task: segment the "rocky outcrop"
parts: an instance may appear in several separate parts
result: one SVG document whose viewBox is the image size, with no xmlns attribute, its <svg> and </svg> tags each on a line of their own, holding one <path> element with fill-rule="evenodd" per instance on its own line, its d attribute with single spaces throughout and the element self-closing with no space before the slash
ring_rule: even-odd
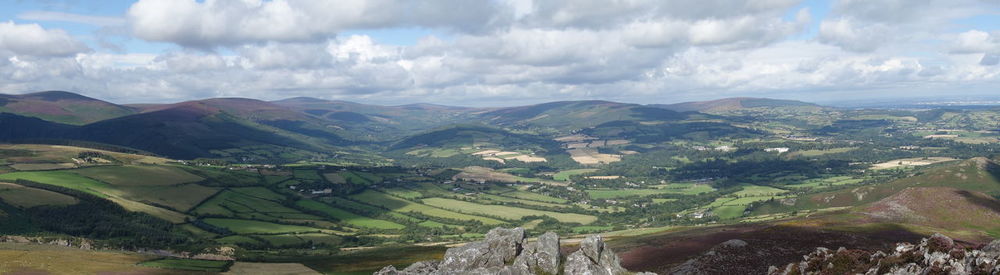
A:
<svg viewBox="0 0 1000 275">
<path fill-rule="evenodd" d="M 377 275 L 416 275 L 433 274 L 437 275 L 464 274 L 502 274 L 509 275 L 532 274 L 574 274 L 607 275 L 633 274 L 621 267 L 619 257 L 606 246 L 599 235 L 589 236 L 581 242 L 579 250 L 571 254 L 564 261 L 561 253 L 559 236 L 551 232 L 543 234 L 535 242 L 527 243 L 524 228 L 505 229 L 497 228 L 487 233 L 484 240 L 467 244 L 461 247 L 447 249 L 443 261 L 429 261 L 414 263 L 401 271 L 390 265 L 375 273 Z"/>
<path fill-rule="evenodd" d="M 977 250 L 970 250 L 958 245 L 950 238 L 940 234 L 935 234 L 929 238 L 923 239 L 919 244 L 899 243 L 893 251 L 888 252 L 878 251 L 873 253 L 862 250 L 854 250 L 842 248 L 835 250 L 824 248 L 818 248 L 813 252 L 803 257 L 801 262 L 790 264 L 782 268 L 772 266 L 768 273 L 773 275 L 800 274 L 893 274 L 901 275 L 908 274 L 1000 274 L 1000 240 L 995 241 Z"/>
</svg>

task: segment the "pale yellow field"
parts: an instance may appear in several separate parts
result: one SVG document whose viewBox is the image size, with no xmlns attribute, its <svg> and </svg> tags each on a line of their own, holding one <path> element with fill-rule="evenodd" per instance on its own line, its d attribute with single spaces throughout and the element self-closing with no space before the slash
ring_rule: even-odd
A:
<svg viewBox="0 0 1000 275">
<path fill-rule="evenodd" d="M 931 157 L 926 159 L 922 158 L 917 158 L 899 159 L 876 164 L 873 165 L 872 168 L 877 170 L 894 168 L 908 166 L 922 166 L 937 163 L 956 160 L 957 159 L 946 157 Z"/>
<path fill-rule="evenodd" d="M 142 267 L 136 265 L 136 263 L 152 259 L 153 256 L 125 253 L 91 251 L 65 247 L 48 245 L 0 243 L 0 274 L 204 274 L 185 271 L 179 271 Z"/>
<path fill-rule="evenodd" d="M 260 263 L 236 262 L 230 269 L 230 271 L 222 274 L 243 275 L 305 275 L 322 274 L 299 263 Z"/>
</svg>

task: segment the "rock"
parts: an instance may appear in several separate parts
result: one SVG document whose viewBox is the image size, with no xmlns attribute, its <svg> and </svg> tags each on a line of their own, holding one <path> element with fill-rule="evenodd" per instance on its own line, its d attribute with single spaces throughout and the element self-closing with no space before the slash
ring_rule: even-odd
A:
<svg viewBox="0 0 1000 275">
<path fill-rule="evenodd" d="M 479 268 L 502 267 L 509 263 L 513 262 L 522 249 L 522 245 L 525 238 L 525 232 L 523 228 L 506 229 L 502 228 L 495 228 L 487 233 L 483 241 L 470 243 L 462 247 L 452 248 L 447 250 L 444 258 L 439 266 L 441 272 L 449 273 L 454 272 L 459 273 L 467 271 L 471 271 Z"/>
<path fill-rule="evenodd" d="M 448 249 L 442 261 L 428 261 L 415 263 L 402 270 L 389 265 L 373 274 L 380 275 L 422 275 L 426 274 L 443 275 L 460 274 L 485 275 L 576 274 L 606 275 L 633 274 L 621 267 L 619 257 L 608 248 L 599 235 L 589 236 L 581 242 L 581 249 L 571 254 L 564 263 L 561 262 L 560 241 L 559 236 L 551 232 L 539 236 L 537 242 L 525 243 L 525 232 L 523 228 L 506 229 L 496 228 L 487 233 L 483 241 L 469 243 L 464 246 Z M 642 275 L 655 275 L 655 273 L 634 273 Z"/>
<path fill-rule="evenodd" d="M 841 249 L 835 252 L 820 248 L 806 256 L 801 262 L 790 264 L 783 268 L 771 267 L 768 273 L 776 275 L 793 274 L 827 274 L 834 273 L 869 274 L 1000 274 L 1000 242 L 995 241 L 979 250 L 968 250 L 955 244 L 954 240 L 941 234 L 935 234 L 929 238 L 924 239 L 917 245 L 900 242 L 892 252 L 877 251 L 873 253 L 857 250 Z"/>
<path fill-rule="evenodd" d="M 602 238 L 598 235 L 591 235 L 584 239 L 580 245 L 580 250 L 570 255 L 565 266 L 565 270 L 566 274 L 584 274 L 605 275 L 626 274 L 627 272 L 620 264 L 620 258 L 607 248 Z"/>
<path fill-rule="evenodd" d="M 514 266 L 525 270 L 541 272 L 552 274 L 558 274 L 560 261 L 561 257 L 559 236 L 552 232 L 548 232 L 538 237 L 537 242 L 527 244 L 521 254 L 515 259 Z"/>
</svg>

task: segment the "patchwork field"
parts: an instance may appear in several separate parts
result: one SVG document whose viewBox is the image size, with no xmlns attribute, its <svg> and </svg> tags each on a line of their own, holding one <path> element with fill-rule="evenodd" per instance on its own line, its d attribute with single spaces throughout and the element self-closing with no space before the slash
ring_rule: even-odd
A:
<svg viewBox="0 0 1000 275">
<path fill-rule="evenodd" d="M 468 202 L 457 200 L 441 198 L 430 198 L 422 200 L 425 204 L 455 211 L 476 214 L 494 216 L 510 220 L 519 220 L 526 216 L 549 216 L 561 222 L 572 223 L 588 224 L 597 220 L 595 216 L 570 213 L 562 213 L 512 207 L 497 205 L 487 205 Z"/>
<path fill-rule="evenodd" d="M 197 182 L 205 179 L 177 168 L 166 166 L 103 166 L 97 167 L 71 170 L 75 173 L 90 178 L 96 179 L 113 185 L 124 186 L 153 186 L 176 185 Z"/>
<path fill-rule="evenodd" d="M 522 183 L 538 183 L 563 186 L 567 184 L 565 182 L 523 177 L 517 176 L 502 172 L 497 171 L 490 168 L 475 166 L 470 166 L 462 169 L 462 172 L 456 175 L 455 177 L 470 181 L 495 182 Z"/>
<path fill-rule="evenodd" d="M 412 202 L 383 193 L 370 190 L 357 194 L 351 196 L 352 199 L 384 207 L 393 211 L 402 212 L 414 212 L 429 216 L 449 219 L 462 220 L 473 220 L 482 222 L 483 224 L 492 225 L 504 224 L 504 222 L 495 219 L 459 213 L 418 203 Z"/>
<path fill-rule="evenodd" d="M 571 176 L 595 172 L 596 171 L 598 171 L 598 169 L 574 169 L 572 170 L 567 170 L 561 171 L 553 175 L 553 179 L 563 181 L 567 181 L 569 180 Z"/>
<path fill-rule="evenodd" d="M 76 198 L 47 190 L 39 189 L 13 184 L 0 182 L 0 200 L 8 204 L 19 207 L 26 208 L 42 205 L 54 205 L 58 206 L 65 205 L 71 205 L 79 202 Z"/>
<path fill-rule="evenodd" d="M 605 164 L 620 161 L 621 159 L 621 155 L 616 155 L 599 153 L 597 149 L 591 148 L 576 148 L 567 150 L 573 160 L 581 164 L 586 165 L 590 165 Z"/>
<path fill-rule="evenodd" d="M 120 205 L 129 210 L 144 212 L 164 219 L 176 223 L 183 223 L 185 215 L 177 212 L 143 203 L 125 198 L 125 194 L 119 190 L 113 189 L 110 185 L 100 182 L 66 171 L 36 171 L 34 172 L 17 172 L 4 174 L 0 174 L 0 181 L 15 181 L 20 179 L 72 189 L 91 194 L 100 197 L 106 198 Z"/>
<path fill-rule="evenodd" d="M 878 170 L 885 169 L 889 169 L 901 167 L 924 166 L 942 162 L 953 161 L 957 159 L 946 157 L 929 157 L 927 158 L 914 158 L 900 159 L 874 164 L 871 168 Z"/>
<path fill-rule="evenodd" d="M 656 186 L 659 188 L 639 189 L 613 189 L 599 188 L 587 189 L 586 192 L 592 199 L 609 199 L 631 197 L 640 197 L 664 194 L 695 195 L 702 193 L 711 192 L 716 189 L 706 184 L 668 184 Z"/>
<path fill-rule="evenodd" d="M 265 189 L 238 189 L 226 190 L 200 205 L 192 212 L 199 215 L 218 215 L 230 217 L 255 218 L 284 219 L 296 219 L 321 220 L 321 218 L 316 216 L 303 213 L 299 211 L 282 205 L 273 199 L 285 198 Z M 254 191 L 261 194 L 253 195 L 251 191 Z"/>
<path fill-rule="evenodd" d="M 329 216 L 339 220 L 350 225 L 359 227 L 379 229 L 402 229 L 406 226 L 394 222 L 370 218 L 355 214 L 348 211 L 332 207 L 328 205 L 312 200 L 299 200 L 296 204 L 303 208 L 324 213 Z"/>
<path fill-rule="evenodd" d="M 302 226 L 279 224 L 259 221 L 235 219 L 207 218 L 203 222 L 216 226 L 226 228 L 238 234 L 267 234 L 290 233 L 318 232 L 322 230 L 315 228 Z"/>
</svg>

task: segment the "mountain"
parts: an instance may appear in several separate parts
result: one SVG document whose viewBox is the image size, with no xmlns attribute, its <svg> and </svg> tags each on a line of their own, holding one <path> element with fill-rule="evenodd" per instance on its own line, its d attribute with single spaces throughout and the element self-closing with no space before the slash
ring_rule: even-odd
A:
<svg viewBox="0 0 1000 275">
<path fill-rule="evenodd" d="M 7 141 L 46 140 L 80 140 L 110 144 L 142 150 L 173 158 L 188 159 L 203 157 L 220 157 L 243 161 L 274 162 L 305 158 L 313 152 L 331 152 L 339 145 L 350 143 L 334 132 L 298 113 L 266 102 L 247 99 L 213 99 L 158 106 L 141 113 L 104 120 L 80 126 L 63 124 L 12 114 L 3 114 L 0 119 L 3 125 L 13 125 L 17 127 L 4 127 L 4 132 L 0 132 L 0 139 Z"/>
<path fill-rule="evenodd" d="M 605 101 L 561 101 L 527 106 L 500 108 L 476 113 L 479 119 L 484 122 L 501 126 L 534 130 L 542 133 L 563 134 L 613 121 L 657 121 L 685 119 L 692 115 L 658 108 L 654 108 L 640 105 Z"/>
<path fill-rule="evenodd" d="M 8 95 L 0 94 L 0 112 L 9 113 L 25 116 L 35 117 L 54 122 L 77 125 L 85 124 L 103 120 L 138 113 L 137 109 L 130 107 L 115 104 L 69 92 L 59 91 L 46 91 L 19 95 Z"/>
<path fill-rule="evenodd" d="M 762 98 L 757 98 L 740 97 L 736 98 L 728 98 L 716 100 L 678 103 L 674 104 L 658 104 L 650 106 L 681 112 L 691 111 L 702 112 L 719 112 L 750 108 L 799 107 L 819 107 L 819 105 L 800 101 Z"/>
<path fill-rule="evenodd" d="M 337 124 L 358 139 L 377 141 L 387 141 L 400 138 L 408 135 L 442 126 L 467 120 L 469 112 L 476 109 L 428 104 L 413 104 L 397 106 L 388 106 L 372 105 L 343 101 L 337 101 L 303 97 L 299 97 L 271 102 L 277 105 L 291 109 L 314 118 Z"/>
</svg>

